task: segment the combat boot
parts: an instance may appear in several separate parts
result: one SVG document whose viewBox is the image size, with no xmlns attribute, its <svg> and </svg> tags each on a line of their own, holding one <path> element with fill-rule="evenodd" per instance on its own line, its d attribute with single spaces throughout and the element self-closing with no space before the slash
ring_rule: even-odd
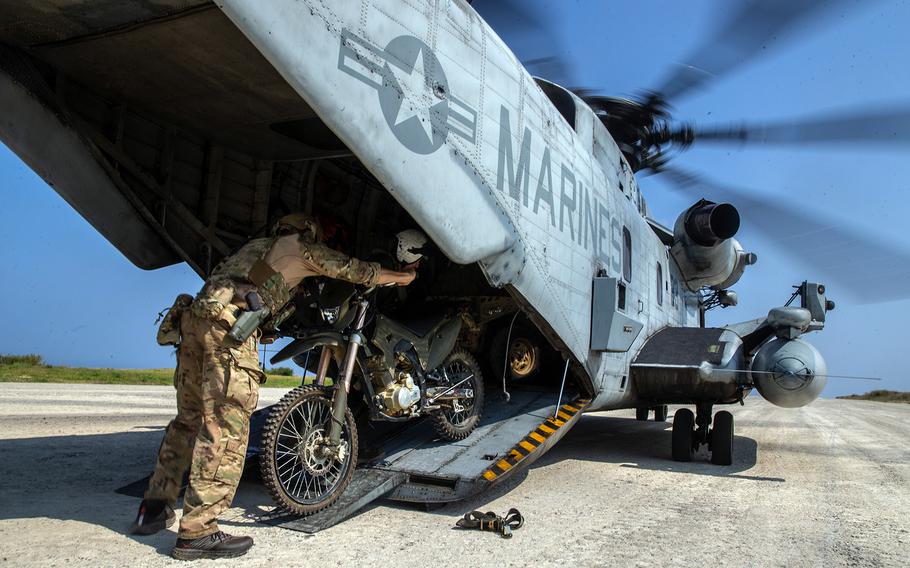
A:
<svg viewBox="0 0 910 568">
<path fill-rule="evenodd" d="M 167 502 L 162 500 L 144 499 L 141 503 L 137 516 L 130 528 L 130 533 L 140 535 L 152 535 L 173 525 L 175 521 L 176 517 L 174 510 Z"/>
<path fill-rule="evenodd" d="M 253 538 L 245 536 L 232 536 L 220 531 L 213 534 L 195 539 L 178 539 L 176 544 L 171 553 L 172 557 L 181 560 L 210 559 L 239 557 L 247 553 L 253 545 Z"/>
</svg>

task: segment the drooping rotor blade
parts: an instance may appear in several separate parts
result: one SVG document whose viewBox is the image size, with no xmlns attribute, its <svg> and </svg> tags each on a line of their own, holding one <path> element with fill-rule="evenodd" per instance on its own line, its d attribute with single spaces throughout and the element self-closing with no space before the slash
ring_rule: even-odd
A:
<svg viewBox="0 0 910 568">
<path fill-rule="evenodd" d="M 829 279 L 849 291 L 862 303 L 875 303 L 910 297 L 910 253 L 873 237 L 828 216 L 822 210 L 812 211 L 803 206 L 785 201 L 756 197 L 760 193 L 711 181 L 699 175 L 673 167 L 665 167 L 659 177 L 695 200 L 703 197 L 731 203 L 738 208 L 745 224 L 763 233 L 781 250 L 807 264 L 807 271 L 818 272 L 806 276 L 822 280 Z"/>
<path fill-rule="evenodd" d="M 700 127 L 695 130 L 695 140 L 702 142 L 726 142 L 792 144 L 804 143 L 853 142 L 889 144 L 910 144 L 910 105 L 896 106 L 864 111 L 851 111 L 798 122 L 784 123 L 752 124 Z"/>
<path fill-rule="evenodd" d="M 702 44 L 681 61 L 655 91 L 665 100 L 671 100 L 702 87 L 711 79 L 729 72 L 766 53 L 771 45 L 796 36 L 805 35 L 818 25 L 822 15 L 835 11 L 848 4 L 871 6 L 872 2 L 849 2 L 845 0 L 744 0 L 739 2 L 718 2 L 718 11 L 731 10 L 730 15 L 722 21 L 717 30 Z"/>
</svg>

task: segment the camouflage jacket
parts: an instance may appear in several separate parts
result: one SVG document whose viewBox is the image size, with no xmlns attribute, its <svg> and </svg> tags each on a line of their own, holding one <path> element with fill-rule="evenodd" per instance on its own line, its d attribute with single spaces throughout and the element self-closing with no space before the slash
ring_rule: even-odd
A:
<svg viewBox="0 0 910 568">
<path fill-rule="evenodd" d="M 215 317 L 234 299 L 253 289 L 255 278 L 250 279 L 255 267 L 262 268 L 263 264 L 272 271 L 274 276 L 258 283 L 258 290 L 273 314 L 277 314 L 287 305 L 304 278 L 312 276 L 323 276 L 371 286 L 377 283 L 381 268 L 378 263 L 366 262 L 348 256 L 324 245 L 293 234 L 279 237 L 259 238 L 250 241 L 233 254 L 225 258 L 213 271 L 193 305 L 193 310 L 198 316 L 211 318 Z"/>
</svg>

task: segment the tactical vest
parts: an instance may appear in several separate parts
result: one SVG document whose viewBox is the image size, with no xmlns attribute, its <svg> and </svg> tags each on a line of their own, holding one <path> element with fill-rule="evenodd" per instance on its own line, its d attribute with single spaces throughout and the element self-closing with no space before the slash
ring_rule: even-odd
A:
<svg viewBox="0 0 910 568">
<path fill-rule="evenodd" d="M 272 237 L 253 239 L 217 265 L 206 282 L 202 290 L 195 300 L 191 309 L 198 316 L 210 319 L 218 317 L 221 312 L 233 299 L 236 293 L 237 284 L 250 284 L 255 286 L 263 302 L 269 309 L 272 316 L 272 326 L 281 323 L 273 320 L 278 317 L 282 319 L 288 315 L 284 308 L 290 301 L 291 295 L 283 276 L 274 270 L 263 260 L 276 239 Z"/>
</svg>

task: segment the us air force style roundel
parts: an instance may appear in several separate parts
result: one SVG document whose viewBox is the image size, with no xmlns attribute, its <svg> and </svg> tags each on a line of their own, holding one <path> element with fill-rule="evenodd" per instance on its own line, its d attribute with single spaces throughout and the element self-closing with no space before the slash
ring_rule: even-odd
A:
<svg viewBox="0 0 910 568">
<path fill-rule="evenodd" d="M 382 114 L 389 128 L 401 144 L 417 154 L 431 154 L 441 147 L 449 134 L 457 135 L 471 143 L 476 143 L 476 111 L 450 93 L 446 77 L 438 58 L 427 44 L 414 36 L 397 36 L 382 49 L 346 30 L 342 31 L 338 69 L 376 89 Z"/>
<path fill-rule="evenodd" d="M 387 123 L 398 140 L 410 150 L 420 154 L 431 154 L 444 143 L 447 132 L 448 103 L 444 98 L 428 106 L 428 95 L 435 98 L 448 92 L 448 84 L 438 60 L 428 46 L 414 36 L 399 36 L 391 41 L 385 48 L 387 59 L 383 69 L 384 73 L 382 87 L 379 91 L 380 106 Z"/>
</svg>

